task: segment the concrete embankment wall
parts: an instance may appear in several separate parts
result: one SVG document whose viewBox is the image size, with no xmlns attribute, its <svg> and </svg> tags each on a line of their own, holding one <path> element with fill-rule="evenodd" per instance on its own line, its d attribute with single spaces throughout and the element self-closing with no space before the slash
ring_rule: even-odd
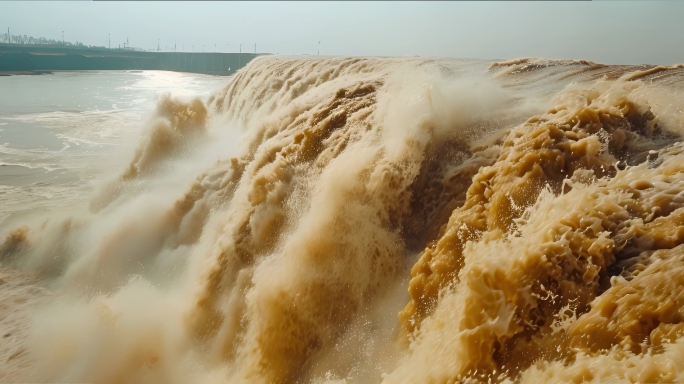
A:
<svg viewBox="0 0 684 384">
<path fill-rule="evenodd" d="M 243 67 L 250 61 L 261 54 L 241 53 L 218 53 L 209 52 L 205 53 L 175 52 L 146 52 L 122 50 L 63 48 L 58 48 L 51 46 L 0 44 L 0 71 L 39 71 L 62 70 L 164 70 L 229 75 Z"/>
</svg>

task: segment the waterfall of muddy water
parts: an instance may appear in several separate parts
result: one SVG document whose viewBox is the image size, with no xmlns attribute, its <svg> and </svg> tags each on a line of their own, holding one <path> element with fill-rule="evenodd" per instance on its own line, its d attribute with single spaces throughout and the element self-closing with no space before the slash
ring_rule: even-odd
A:
<svg viewBox="0 0 684 384">
<path fill-rule="evenodd" d="M 494 63 L 474 60 L 365 58 L 291 59 L 264 57 L 254 60 L 208 100 L 163 96 L 130 157 L 95 187 L 81 211 L 53 208 L 49 214 L 2 226 L 0 308 L 13 314 L 0 319 L 0 329 L 12 329 L 0 353 L 0 381 L 126 383 L 369 383 L 679 381 L 684 380 L 684 145 L 678 141 L 684 132 L 683 67 L 609 66 L 586 61 L 522 59 Z"/>
</svg>

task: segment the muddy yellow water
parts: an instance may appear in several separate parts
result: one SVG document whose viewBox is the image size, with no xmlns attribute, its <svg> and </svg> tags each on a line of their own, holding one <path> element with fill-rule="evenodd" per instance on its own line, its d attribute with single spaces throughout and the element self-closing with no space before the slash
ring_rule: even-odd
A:
<svg viewBox="0 0 684 384">
<path fill-rule="evenodd" d="M 253 61 L 211 97 L 192 99 L 171 94 L 161 97 L 125 163 L 96 182 L 79 210 L 55 208 L 4 230 L 0 251 L 4 274 L 0 278 L 0 331 L 13 341 L 0 347 L 0 372 L 7 380 L 115 383 L 402 383 L 675 382 L 684 380 L 684 143 L 680 142 L 684 129 L 684 67 L 610 66 L 579 60 L 520 59 L 495 63 L 471 60 L 366 58 L 290 59 L 263 57 Z"/>
</svg>

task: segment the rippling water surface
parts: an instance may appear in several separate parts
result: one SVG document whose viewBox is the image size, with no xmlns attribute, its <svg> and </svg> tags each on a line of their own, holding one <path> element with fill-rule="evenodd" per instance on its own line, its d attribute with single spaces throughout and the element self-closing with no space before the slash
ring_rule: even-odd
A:
<svg viewBox="0 0 684 384">
<path fill-rule="evenodd" d="M 112 72 L 57 72 L 49 75 L 0 77 L 0 192 L 0 227 L 10 225 L 23 216 L 41 210 L 49 210 L 52 204 L 69 204 L 73 209 L 82 206 L 92 187 L 91 182 L 110 170 L 115 170 L 132 151 L 160 96 L 168 92 L 187 97 L 197 96 L 205 97 L 228 82 L 228 78 L 158 71 Z"/>
</svg>

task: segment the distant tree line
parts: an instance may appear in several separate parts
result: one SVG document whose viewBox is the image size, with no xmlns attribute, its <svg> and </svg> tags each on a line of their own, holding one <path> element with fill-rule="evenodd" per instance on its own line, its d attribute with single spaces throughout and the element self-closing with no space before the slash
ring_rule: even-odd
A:
<svg viewBox="0 0 684 384">
<path fill-rule="evenodd" d="M 91 48 L 106 49 L 102 46 L 87 46 L 82 43 L 77 41 L 74 43 L 68 41 L 64 41 L 51 39 L 47 39 L 42 37 L 38 38 L 35 38 L 31 36 L 23 35 L 19 35 L 4 33 L 0 33 L 0 43 L 22 44 L 27 45 L 51 45 L 68 47 L 79 48 Z"/>
</svg>

